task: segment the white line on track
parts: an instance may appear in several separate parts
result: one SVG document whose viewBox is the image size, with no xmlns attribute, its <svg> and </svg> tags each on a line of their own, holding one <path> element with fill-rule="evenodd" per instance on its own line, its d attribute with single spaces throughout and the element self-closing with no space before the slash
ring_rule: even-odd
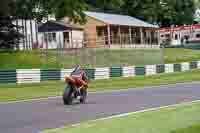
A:
<svg viewBox="0 0 200 133">
<path fill-rule="evenodd" d="M 149 89 L 156 88 L 165 87 L 169 87 L 179 85 L 185 85 L 196 84 L 200 84 L 200 81 L 197 81 L 195 82 L 179 83 L 165 85 L 151 86 L 138 87 L 138 89 L 137 88 L 135 89 L 134 88 L 124 89 L 113 90 L 103 91 L 91 92 L 88 94 L 99 94 L 119 92 L 132 91 L 130 90 L 139 90 L 147 88 Z M 49 96 L 51 97 L 43 98 L 38 98 L 34 99 L 22 100 L 15 101 L 5 102 L 0 102 L 0 105 L 20 103 L 27 102 L 31 102 L 43 100 L 62 98 L 62 96 Z"/>
<path fill-rule="evenodd" d="M 95 120 L 87 121 L 90 122 L 94 122 L 107 120 L 115 118 L 119 118 L 124 117 L 131 115 L 142 113 L 148 112 L 155 111 L 168 108 L 173 108 L 182 106 L 186 106 L 191 104 L 198 103 L 200 102 L 200 100 L 194 100 L 196 101 L 186 102 L 181 103 L 177 104 L 174 104 L 166 106 L 156 107 L 158 108 L 152 108 L 144 110 L 133 112 L 125 113 L 117 115 L 110 116 L 102 118 L 100 118 Z M 77 127 L 81 125 L 81 123 L 76 123 L 78 124 L 68 125 L 72 127 Z M 53 129 L 50 131 L 54 132 L 52 131 L 56 132 L 56 131 L 65 127 L 67 126 L 61 126 L 63 127 Z M 44 132 L 39 132 L 42 133 Z"/>
</svg>

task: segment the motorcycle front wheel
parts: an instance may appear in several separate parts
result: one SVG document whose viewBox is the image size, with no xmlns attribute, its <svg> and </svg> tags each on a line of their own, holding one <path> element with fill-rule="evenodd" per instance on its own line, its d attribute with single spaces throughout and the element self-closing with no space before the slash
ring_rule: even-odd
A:
<svg viewBox="0 0 200 133">
<path fill-rule="evenodd" d="M 81 90 L 81 96 L 80 103 L 84 103 L 82 104 L 86 103 L 87 94 L 87 90 Z"/>
<path fill-rule="evenodd" d="M 73 90 L 71 86 L 69 85 L 68 84 L 65 88 L 63 95 L 63 101 L 64 105 L 71 105 L 73 101 L 73 95 L 72 97 L 73 91 Z"/>
</svg>

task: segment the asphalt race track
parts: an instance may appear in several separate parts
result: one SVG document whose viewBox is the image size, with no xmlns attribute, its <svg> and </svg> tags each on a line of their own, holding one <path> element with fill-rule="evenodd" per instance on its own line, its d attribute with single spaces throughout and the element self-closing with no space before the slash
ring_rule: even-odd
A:
<svg viewBox="0 0 200 133">
<path fill-rule="evenodd" d="M 200 83 L 192 83 L 186 84 L 173 85 L 158 87 L 146 87 L 145 89 L 135 90 L 131 90 L 116 92 L 112 92 L 93 94 L 89 95 L 87 104 L 81 105 L 76 104 L 71 106 L 64 106 L 61 98 L 57 98 L 44 100 L 40 100 L 28 102 L 15 103 L 7 104 L 0 104 L 0 133 L 38 133 L 47 128 L 56 128 L 60 127 L 64 125 L 73 124 L 80 122 L 86 121 L 118 114 L 137 111 L 152 108 L 169 105 L 176 104 L 184 102 L 188 102 L 196 100 L 200 100 Z"/>
</svg>

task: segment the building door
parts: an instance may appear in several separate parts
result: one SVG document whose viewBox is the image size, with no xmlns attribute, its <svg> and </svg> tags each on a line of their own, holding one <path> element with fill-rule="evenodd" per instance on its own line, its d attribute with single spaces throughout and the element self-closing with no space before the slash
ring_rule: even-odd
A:
<svg viewBox="0 0 200 133">
<path fill-rule="evenodd" d="M 63 33 L 64 37 L 64 47 L 66 48 L 70 48 L 70 39 L 69 32 L 65 32 Z"/>
</svg>

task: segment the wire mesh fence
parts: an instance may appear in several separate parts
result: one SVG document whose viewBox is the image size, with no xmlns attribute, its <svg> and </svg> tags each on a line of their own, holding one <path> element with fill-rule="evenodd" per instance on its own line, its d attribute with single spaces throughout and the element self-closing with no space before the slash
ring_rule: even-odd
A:
<svg viewBox="0 0 200 133">
<path fill-rule="evenodd" d="M 61 47 L 54 49 L 42 49 L 40 53 L 42 55 L 41 58 L 43 61 L 44 65 L 52 64 L 52 63 L 56 64 L 56 66 L 64 68 L 71 68 L 79 64 L 87 68 L 105 67 L 118 66 L 144 65 L 159 64 L 164 64 L 164 54 L 162 48 L 159 48 L 159 46 L 154 44 L 148 44 L 144 45 L 140 44 L 132 44 L 128 43 L 125 37 L 126 44 L 123 40 L 120 44 L 116 43 L 108 44 L 106 39 L 101 40 L 95 39 L 88 41 L 83 41 L 73 40 L 70 44 L 69 42 L 71 41 L 65 41 L 69 43 L 64 43 Z M 96 44 L 96 48 L 92 48 L 84 47 L 88 44 L 86 43 L 91 43 L 91 42 Z M 113 43 L 118 41 L 118 38 L 115 42 L 113 39 Z"/>
<path fill-rule="evenodd" d="M 35 54 L 40 57 L 39 59 L 41 63 L 41 68 L 71 68 L 79 64 L 87 68 L 105 67 L 118 66 L 143 65 L 160 64 L 164 64 L 164 55 L 163 50 L 159 48 L 156 36 L 144 36 L 144 38 L 136 34 L 131 34 L 133 35 L 126 34 L 106 36 L 92 36 L 86 40 L 81 39 L 77 38 L 66 38 L 60 34 L 58 38 L 53 33 L 51 37 L 45 35 L 42 41 L 40 36 L 32 31 L 32 30 L 37 28 L 32 21 L 28 21 L 18 20 L 16 23 L 23 26 L 31 27 L 31 30 L 27 30 L 25 36 L 27 37 L 22 39 L 20 45 L 20 49 L 25 50 L 36 50 Z M 27 29 L 23 28 L 22 32 Z M 35 40 L 37 44 L 32 42 Z"/>
</svg>

